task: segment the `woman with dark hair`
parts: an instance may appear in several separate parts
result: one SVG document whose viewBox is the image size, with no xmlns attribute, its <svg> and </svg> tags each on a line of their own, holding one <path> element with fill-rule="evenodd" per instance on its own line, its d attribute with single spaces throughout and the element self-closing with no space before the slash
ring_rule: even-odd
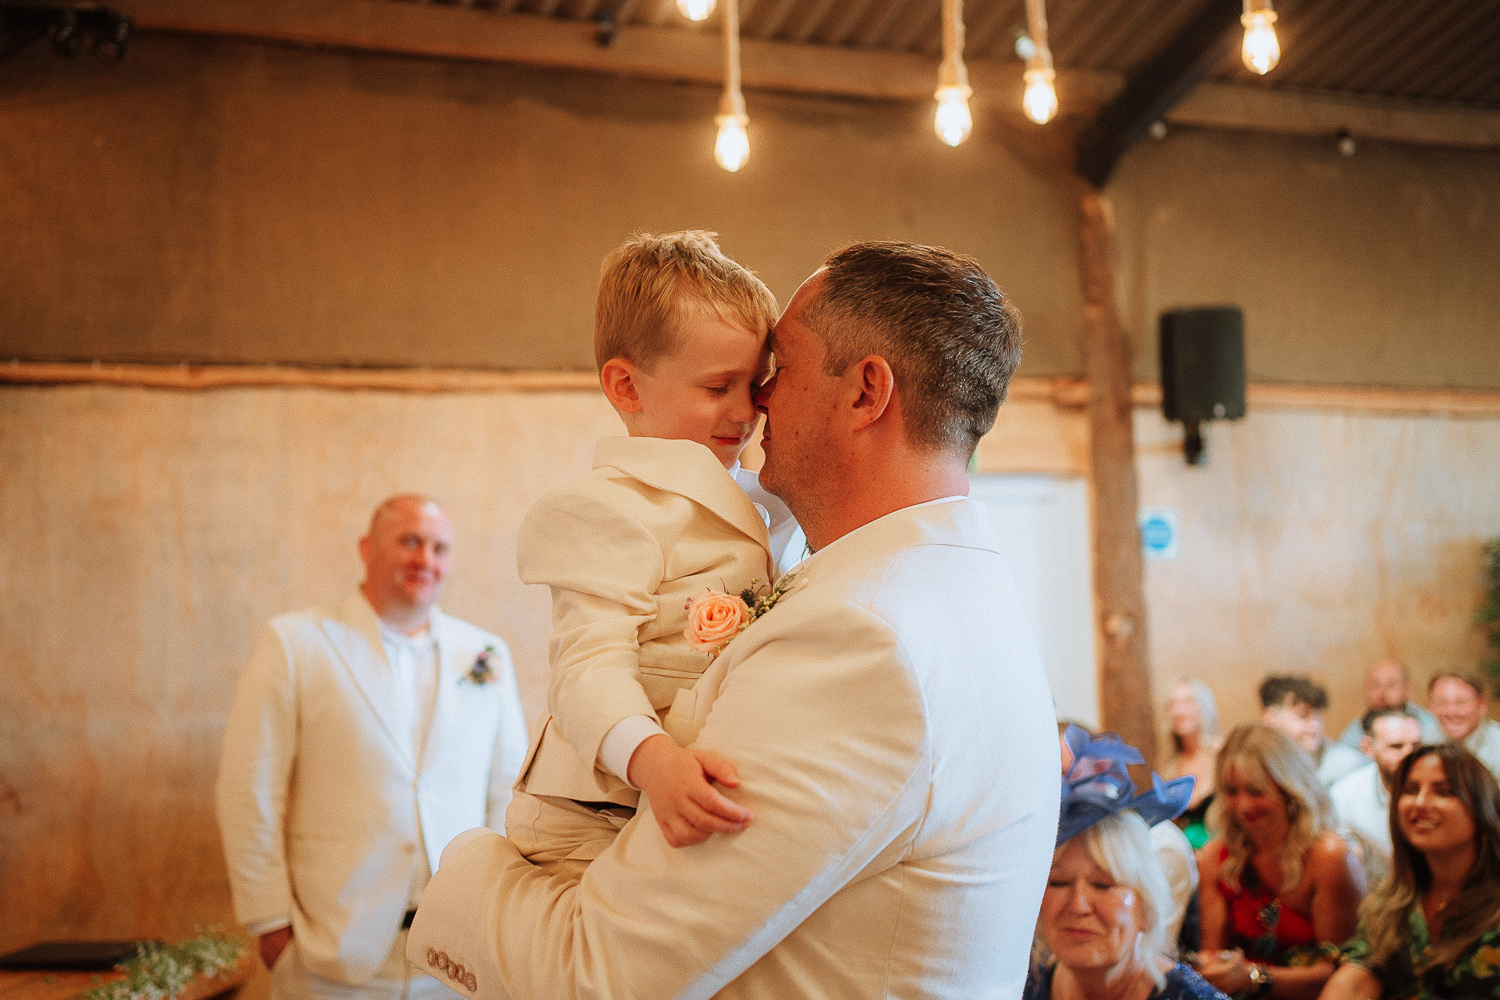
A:
<svg viewBox="0 0 1500 1000">
<path fill-rule="evenodd" d="M 1216 760 L 1218 791 L 1209 818 L 1216 835 L 1200 852 L 1201 949 L 1198 962 L 1203 977 L 1228 994 L 1307 1000 L 1316 997 L 1335 969 L 1340 946 L 1355 931 L 1357 911 L 1365 892 L 1364 866 L 1337 834 L 1327 793 L 1316 775 L 1310 755 L 1280 731 L 1260 725 L 1239 726 L 1228 737 Z"/>
<path fill-rule="evenodd" d="M 1374 1000 L 1378 998 L 1500 998 L 1500 786 L 1479 760 L 1457 743 L 1419 746 L 1399 764 L 1393 787 L 1390 817 L 1394 852 L 1391 877 L 1362 907 L 1359 932 L 1344 949 L 1344 962 L 1321 996 L 1327 1000 Z"/>
</svg>

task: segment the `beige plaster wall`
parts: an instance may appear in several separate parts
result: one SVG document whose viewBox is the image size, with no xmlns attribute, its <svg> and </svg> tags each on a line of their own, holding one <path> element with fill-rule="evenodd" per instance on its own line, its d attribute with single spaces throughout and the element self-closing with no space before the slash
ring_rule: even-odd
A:
<svg viewBox="0 0 1500 1000">
<path fill-rule="evenodd" d="M 1479 602 L 1480 545 L 1500 534 L 1500 417 L 1415 416 L 1317 410 L 1261 409 L 1241 420 L 1208 425 L 1207 465 L 1188 466 L 1182 456 L 1182 425 L 1166 423 L 1158 411 L 1137 409 L 1135 419 L 1141 506 L 1174 508 L 1180 516 L 1180 555 L 1172 560 L 1147 560 L 1145 570 L 1152 667 L 1158 704 L 1178 677 L 1199 677 L 1215 692 L 1225 725 L 1257 721 L 1259 680 L 1273 673 L 1303 673 L 1319 679 L 1331 693 L 1326 725 L 1335 737 L 1363 708 L 1361 677 L 1367 665 L 1385 656 L 1403 660 L 1413 675 L 1416 699 L 1424 703 L 1426 679 L 1443 669 L 1477 670 L 1483 642 L 1471 621 Z"/>
</svg>

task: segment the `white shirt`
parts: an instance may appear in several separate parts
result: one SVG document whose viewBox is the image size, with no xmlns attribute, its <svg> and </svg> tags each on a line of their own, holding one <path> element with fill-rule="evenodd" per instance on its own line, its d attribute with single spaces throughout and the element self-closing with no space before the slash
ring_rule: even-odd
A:
<svg viewBox="0 0 1500 1000">
<path fill-rule="evenodd" d="M 1369 763 L 1369 759 L 1356 750 L 1352 750 L 1341 743 L 1324 739 L 1315 761 L 1317 776 L 1325 788 L 1330 788 L 1337 780 Z"/>
<path fill-rule="evenodd" d="M 1463 742 L 1464 747 L 1472 753 L 1500 780 L 1500 723 L 1486 717 L 1479 725 Z"/>
<path fill-rule="evenodd" d="M 1390 869 L 1393 848 L 1389 825 L 1389 795 L 1374 761 L 1336 781 L 1330 790 L 1330 796 L 1341 834 L 1355 839 L 1364 847 L 1365 863 L 1371 888 L 1384 880 Z"/>
<path fill-rule="evenodd" d="M 428 625 L 411 637 L 395 631 L 382 621 L 380 627 L 382 646 L 393 672 L 398 690 L 406 694 L 399 706 L 405 713 L 404 735 L 409 735 L 413 761 L 420 761 L 430 726 L 436 699 L 438 678 L 438 651 L 436 641 Z M 410 908 L 415 908 L 432 875 L 426 851 L 416 850 L 413 856 L 411 879 Z M 418 843 L 421 839 L 420 816 L 418 818 Z"/>
</svg>

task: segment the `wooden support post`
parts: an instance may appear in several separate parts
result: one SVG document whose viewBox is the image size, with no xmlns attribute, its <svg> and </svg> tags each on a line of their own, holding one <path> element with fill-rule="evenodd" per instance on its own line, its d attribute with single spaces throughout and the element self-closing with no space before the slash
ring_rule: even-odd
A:
<svg viewBox="0 0 1500 1000">
<path fill-rule="evenodd" d="M 1095 597 L 1100 655 L 1101 724 L 1140 749 L 1149 763 L 1156 761 L 1154 703 L 1148 667 L 1142 555 L 1137 522 L 1138 499 L 1132 421 L 1130 349 L 1115 304 L 1115 245 L 1112 206 L 1102 193 L 1090 190 L 1081 197 L 1081 269 L 1085 306 L 1085 369 L 1088 378 Z"/>
</svg>

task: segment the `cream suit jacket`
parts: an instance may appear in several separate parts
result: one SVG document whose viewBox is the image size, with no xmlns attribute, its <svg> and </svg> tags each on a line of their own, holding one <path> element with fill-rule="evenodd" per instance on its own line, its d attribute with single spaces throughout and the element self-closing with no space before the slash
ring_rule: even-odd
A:
<svg viewBox="0 0 1500 1000">
<path fill-rule="evenodd" d="M 433 608 L 430 623 L 438 647 L 439 677 L 429 734 L 419 758 L 413 758 L 410 735 L 400 738 L 395 680 L 382 646 L 377 617 L 358 589 L 335 610 L 313 610 L 277 616 L 264 630 L 239 682 L 224 737 L 217 791 L 218 813 L 237 919 L 246 924 L 289 915 L 302 960 L 312 973 L 357 985 L 370 978 L 389 954 L 408 906 L 415 850 L 425 850 L 434 871 L 446 843 L 459 831 L 485 824 L 500 826 L 528 742 L 508 650 L 500 638 Z M 492 647 L 493 681 L 479 686 L 466 676 L 485 647 Z"/>
<path fill-rule="evenodd" d="M 714 588 L 736 594 L 757 578 L 767 584 L 773 572 L 765 517 L 709 449 L 694 441 L 615 437 L 600 440 L 591 474 L 546 495 L 529 510 L 518 535 L 518 571 L 523 582 L 551 587 L 554 625 L 550 640 L 549 715 L 538 722 L 536 741 L 517 786 L 532 794 L 635 806 L 639 792 L 598 765 L 599 748 L 611 727 L 631 716 L 659 717 L 669 709 L 678 690 L 694 683 L 711 661 L 705 652 L 691 648 L 683 635 L 686 601 Z"/>
<path fill-rule="evenodd" d="M 488 998 L 843 998 L 1019 998 L 1057 827 L 1060 761 L 1050 690 L 985 512 L 976 501 L 949 500 L 896 511 L 833 542 L 801 565 L 798 582 L 782 602 L 737 637 L 698 682 L 692 715 L 702 723 L 696 745 L 722 753 L 737 766 L 743 784 L 729 793 L 755 813 L 747 830 L 676 850 L 664 844 L 648 802 L 578 882 L 532 866 L 504 838 L 484 832 L 453 844 L 425 895 L 408 942 L 408 957 L 465 994 Z"/>
</svg>

